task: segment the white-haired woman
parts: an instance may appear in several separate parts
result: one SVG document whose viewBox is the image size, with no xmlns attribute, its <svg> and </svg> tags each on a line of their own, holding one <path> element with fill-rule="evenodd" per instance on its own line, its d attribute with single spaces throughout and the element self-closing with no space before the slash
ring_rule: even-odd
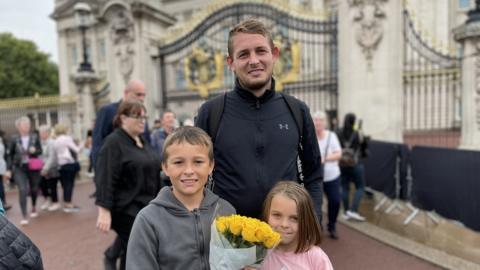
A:
<svg viewBox="0 0 480 270">
<path fill-rule="evenodd" d="M 19 199 L 22 215 L 23 217 L 20 223 L 22 225 L 26 225 L 29 223 L 27 215 L 27 203 L 28 191 L 30 191 L 32 202 L 32 208 L 30 217 L 34 218 L 38 216 L 36 209 L 36 202 L 40 180 L 40 171 L 42 167 L 38 157 L 42 154 L 42 149 L 39 137 L 36 133 L 30 131 L 31 127 L 30 119 L 26 116 L 22 116 L 16 120 L 15 124 L 19 134 L 13 136 L 11 142 L 9 149 L 8 162 L 9 171 L 6 173 L 9 178 L 12 174 L 19 191 Z"/>
<path fill-rule="evenodd" d="M 340 142 L 336 134 L 326 129 L 327 125 L 327 116 L 325 112 L 321 111 L 318 111 L 313 114 L 313 119 L 322 159 L 322 163 L 324 167 L 324 181 L 323 183 L 324 191 L 327 197 L 328 203 L 328 222 L 327 227 L 330 238 L 334 239 L 338 238 L 336 230 L 336 223 L 339 211 L 341 198 L 340 191 L 340 181 L 341 175 L 338 161 L 340 160 L 342 153 Z"/>
</svg>

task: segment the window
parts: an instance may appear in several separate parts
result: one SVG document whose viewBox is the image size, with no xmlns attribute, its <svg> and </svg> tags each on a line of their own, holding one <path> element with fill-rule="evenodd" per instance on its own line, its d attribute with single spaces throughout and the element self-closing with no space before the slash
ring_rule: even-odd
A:
<svg viewBox="0 0 480 270">
<path fill-rule="evenodd" d="M 101 39 L 99 42 L 98 50 L 100 51 L 98 53 L 99 57 L 99 61 L 101 62 L 105 62 L 106 58 L 106 46 L 105 39 Z"/>
<path fill-rule="evenodd" d="M 459 0 L 458 3 L 460 9 L 466 9 L 470 8 L 470 0 Z"/>
<path fill-rule="evenodd" d="M 51 111 L 50 114 L 50 125 L 53 126 L 57 124 L 58 122 L 58 112 L 56 111 Z"/>
<path fill-rule="evenodd" d="M 69 45 L 70 56 L 71 66 L 77 66 L 78 62 L 78 60 L 77 49 L 75 45 L 71 44 L 72 45 Z"/>
<path fill-rule="evenodd" d="M 39 123 L 37 124 L 42 125 L 46 125 L 47 123 L 47 116 L 46 112 L 39 112 L 38 115 L 38 121 Z"/>
</svg>

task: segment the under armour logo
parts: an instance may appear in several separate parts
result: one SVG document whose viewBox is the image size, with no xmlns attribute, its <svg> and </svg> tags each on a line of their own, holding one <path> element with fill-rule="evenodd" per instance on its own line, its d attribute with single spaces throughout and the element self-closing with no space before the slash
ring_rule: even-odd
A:
<svg viewBox="0 0 480 270">
<path fill-rule="evenodd" d="M 289 129 L 288 124 L 279 124 L 279 126 L 280 130 L 284 129 L 288 130 Z"/>
</svg>

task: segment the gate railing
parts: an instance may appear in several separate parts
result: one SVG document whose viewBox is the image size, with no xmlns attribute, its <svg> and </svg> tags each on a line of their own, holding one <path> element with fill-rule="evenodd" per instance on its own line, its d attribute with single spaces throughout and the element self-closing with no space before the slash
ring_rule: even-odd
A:
<svg viewBox="0 0 480 270">
<path fill-rule="evenodd" d="M 223 59 L 227 56 L 228 34 L 231 28 L 238 23 L 248 18 L 255 17 L 263 21 L 272 32 L 274 40 L 281 48 L 281 55 L 276 65 L 284 68 L 279 71 L 291 72 L 294 67 L 298 68 L 298 72 L 281 82 L 283 90 L 303 100 L 314 110 L 321 110 L 337 111 L 337 20 L 333 15 L 327 19 L 290 13 L 283 4 L 277 7 L 275 3 L 283 1 L 227 1 L 222 7 L 214 10 L 195 26 L 189 26 L 190 32 L 181 34 L 176 32 L 180 38 L 168 42 L 159 48 L 160 56 L 161 83 L 163 107 L 173 109 L 179 114 L 186 114 L 193 116 L 198 108 L 205 100 L 218 94 L 232 89 L 235 77 L 224 63 L 223 67 L 213 60 L 208 64 L 209 69 L 200 70 L 199 66 L 191 66 L 201 64 L 201 60 L 193 59 L 192 52 L 196 50 L 197 55 L 210 55 L 211 59 Z M 212 80 L 205 83 L 200 88 L 210 87 L 207 95 L 192 91 L 191 86 L 197 82 L 202 75 L 204 79 L 210 76 Z M 282 74 L 275 73 L 276 82 L 282 81 Z"/>
<path fill-rule="evenodd" d="M 458 147 L 461 123 L 461 62 L 460 58 L 444 54 L 429 46 L 415 29 L 408 11 L 404 11 L 404 34 L 405 38 L 403 82 L 404 100 L 403 108 L 404 116 L 404 139 L 406 143 L 450 147 Z"/>
<path fill-rule="evenodd" d="M 0 129 L 5 131 L 7 135 L 16 133 L 15 120 L 22 116 L 28 116 L 32 122 L 32 129 L 36 129 L 42 125 L 48 125 L 52 127 L 56 124 L 60 122 L 67 124 L 73 125 L 76 111 L 76 97 L 72 96 L 61 96 L 57 95 L 47 96 L 36 96 L 32 97 L 4 99 L 0 101 Z"/>
</svg>

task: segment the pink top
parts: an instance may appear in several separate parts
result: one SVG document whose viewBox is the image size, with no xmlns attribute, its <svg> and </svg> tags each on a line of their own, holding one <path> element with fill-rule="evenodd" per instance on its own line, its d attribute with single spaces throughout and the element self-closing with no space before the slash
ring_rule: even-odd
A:
<svg viewBox="0 0 480 270">
<path fill-rule="evenodd" d="M 314 246 L 306 252 L 296 254 L 293 252 L 282 252 L 275 249 L 269 252 L 262 265 L 260 269 L 263 270 L 333 270 L 332 265 L 328 257 L 321 248 L 317 246 Z"/>
</svg>

